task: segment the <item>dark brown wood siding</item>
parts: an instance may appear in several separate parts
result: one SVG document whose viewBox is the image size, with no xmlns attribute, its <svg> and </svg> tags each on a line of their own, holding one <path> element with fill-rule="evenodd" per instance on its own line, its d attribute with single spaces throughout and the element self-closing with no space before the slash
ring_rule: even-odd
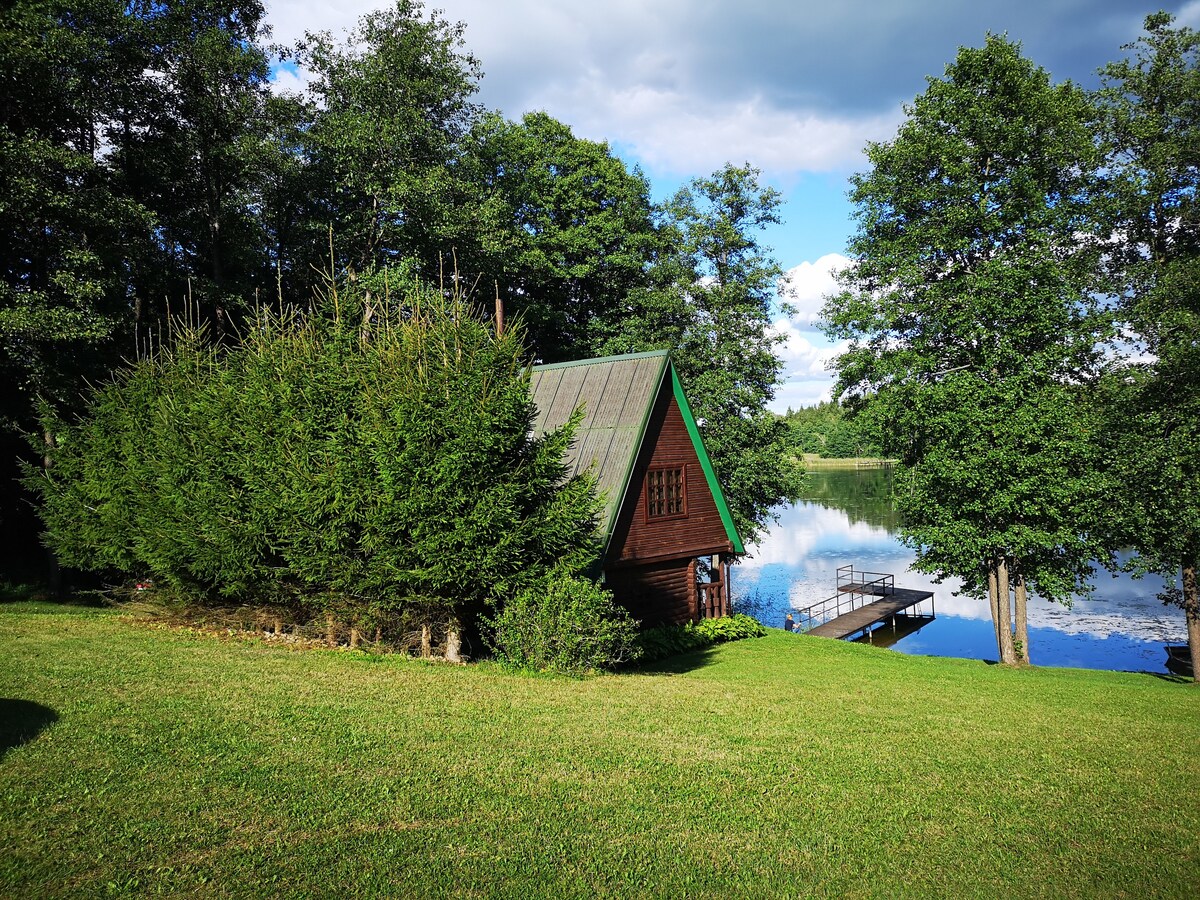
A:
<svg viewBox="0 0 1200 900">
<path fill-rule="evenodd" d="M 651 564 L 610 569 L 606 575 L 606 587 L 612 591 L 616 602 L 628 609 L 630 613 L 648 627 L 683 624 L 698 618 L 697 592 L 694 582 L 694 559 L 686 558 Z"/>
<path fill-rule="evenodd" d="M 723 523 L 678 406 L 668 384 L 664 383 L 663 389 L 656 402 L 630 485 L 631 492 L 619 514 L 608 556 L 609 565 L 618 567 L 673 558 L 694 557 L 732 550 Z M 683 468 L 686 474 L 687 515 L 679 517 L 648 519 L 645 487 L 647 471 L 660 468 Z"/>
</svg>

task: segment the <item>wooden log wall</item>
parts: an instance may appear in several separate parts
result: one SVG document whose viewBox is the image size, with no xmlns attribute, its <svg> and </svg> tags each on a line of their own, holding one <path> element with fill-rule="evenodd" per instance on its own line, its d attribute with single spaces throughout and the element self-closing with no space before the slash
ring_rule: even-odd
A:
<svg viewBox="0 0 1200 900">
<path fill-rule="evenodd" d="M 647 626 L 684 624 L 698 618 L 698 600 L 694 574 L 695 558 L 611 569 L 607 574 L 605 586 L 613 591 L 614 599 Z"/>
<path fill-rule="evenodd" d="M 643 452 L 636 465 L 631 484 L 637 496 L 628 498 L 621 512 L 610 548 L 609 561 L 615 565 L 662 560 L 668 558 L 696 557 L 732 550 L 721 518 L 678 406 L 668 388 L 661 393 L 649 423 Z M 686 481 L 687 515 L 681 517 L 647 518 L 646 479 L 648 471 L 659 468 L 684 468 Z"/>
</svg>

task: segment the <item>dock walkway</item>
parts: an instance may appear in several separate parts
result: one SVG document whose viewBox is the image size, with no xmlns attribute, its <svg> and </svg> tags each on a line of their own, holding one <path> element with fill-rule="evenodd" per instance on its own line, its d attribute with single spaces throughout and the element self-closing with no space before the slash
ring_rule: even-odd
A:
<svg viewBox="0 0 1200 900">
<path fill-rule="evenodd" d="M 845 565 L 838 570 L 838 592 L 835 596 L 800 611 L 796 617 L 802 631 L 815 636 L 842 639 L 861 633 L 868 634 L 874 626 L 900 616 L 910 616 L 913 608 L 933 599 L 934 593 L 895 587 L 893 576 L 881 573 L 864 572 Z M 932 613 L 922 615 L 927 618 L 932 617 Z"/>
</svg>

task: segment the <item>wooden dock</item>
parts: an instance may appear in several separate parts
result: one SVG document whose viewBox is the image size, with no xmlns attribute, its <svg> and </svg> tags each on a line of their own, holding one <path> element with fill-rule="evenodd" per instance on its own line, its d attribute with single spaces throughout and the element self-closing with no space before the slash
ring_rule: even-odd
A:
<svg viewBox="0 0 1200 900">
<path fill-rule="evenodd" d="M 843 639 L 849 637 L 890 619 L 933 597 L 933 592 L 896 588 L 892 593 L 853 609 L 809 630 L 808 634 L 816 636 Z"/>
<path fill-rule="evenodd" d="M 932 592 L 895 587 L 893 576 L 880 573 L 864 572 L 848 566 L 839 569 L 837 592 L 835 596 L 798 612 L 800 626 L 807 634 L 835 639 L 843 639 L 860 634 L 869 634 L 874 627 L 897 617 L 916 617 L 910 610 L 935 597 Z M 932 619 L 932 610 L 929 614 L 919 613 L 921 618 Z"/>
</svg>

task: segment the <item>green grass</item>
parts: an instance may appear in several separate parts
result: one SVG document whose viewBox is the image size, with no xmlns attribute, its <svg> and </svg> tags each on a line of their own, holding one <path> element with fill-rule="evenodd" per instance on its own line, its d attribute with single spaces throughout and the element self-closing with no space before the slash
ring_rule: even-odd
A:
<svg viewBox="0 0 1200 900">
<path fill-rule="evenodd" d="M 1176 897 L 1193 895 L 1200 866 L 1200 689 L 1156 676 L 1056 670 L 1007 670 L 977 662 L 909 657 L 869 647 L 774 633 L 676 660 L 662 671 L 578 680 L 516 676 L 486 664 L 460 668 L 342 651 L 301 651 L 136 625 L 112 611 L 0 605 L 0 688 L 8 738 L 14 717 L 42 730 L 22 743 L 7 739 L 0 771 L 0 897 L 166 894 L 209 896 L 635 897 L 958 896 Z"/>
</svg>

